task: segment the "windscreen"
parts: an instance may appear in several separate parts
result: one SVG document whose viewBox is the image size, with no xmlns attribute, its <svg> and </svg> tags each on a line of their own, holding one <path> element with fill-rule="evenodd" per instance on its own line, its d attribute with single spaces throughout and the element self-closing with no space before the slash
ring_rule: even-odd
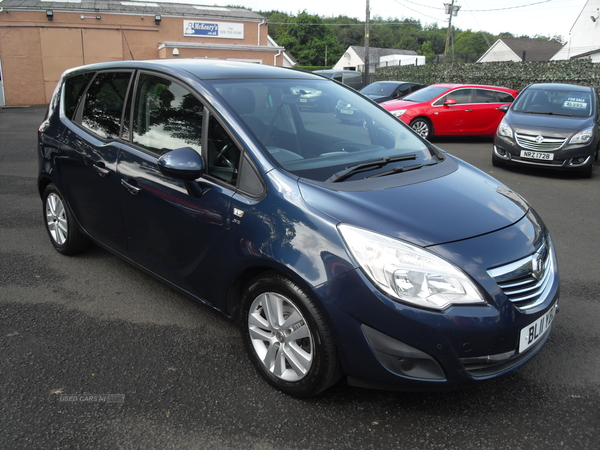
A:
<svg viewBox="0 0 600 450">
<path fill-rule="evenodd" d="M 407 96 L 402 99 L 404 101 L 410 101 L 419 103 L 423 102 L 427 102 L 432 100 L 450 89 L 446 87 L 434 86 L 430 86 L 419 90 Z"/>
<path fill-rule="evenodd" d="M 387 96 L 391 95 L 394 90 L 399 84 L 387 83 L 378 83 L 376 82 L 369 85 L 360 91 L 363 94 L 372 95 Z"/>
<path fill-rule="evenodd" d="M 529 88 L 520 94 L 513 105 L 512 110 L 516 112 L 539 114 L 559 115 L 581 117 L 590 117 L 593 111 L 594 105 L 591 91 L 587 92 L 583 92 L 578 90 L 563 89 Z"/>
<path fill-rule="evenodd" d="M 333 81 L 318 79 L 267 79 L 263 80 L 217 80 L 210 82 L 213 87 L 233 108 L 262 144 L 267 153 L 285 170 L 298 176 L 319 181 L 329 180 L 333 175 L 346 168 L 361 163 L 406 155 L 407 164 L 426 164 L 438 157 L 425 140 L 421 139 L 394 117 L 359 94 Z"/>
</svg>

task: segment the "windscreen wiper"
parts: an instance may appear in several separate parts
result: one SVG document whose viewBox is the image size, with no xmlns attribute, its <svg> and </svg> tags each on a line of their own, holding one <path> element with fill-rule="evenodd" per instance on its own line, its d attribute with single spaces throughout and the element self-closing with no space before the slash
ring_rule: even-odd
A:
<svg viewBox="0 0 600 450">
<path fill-rule="evenodd" d="M 390 163 L 400 161 L 413 160 L 417 158 L 417 154 L 408 154 L 404 155 L 391 157 L 385 157 L 381 159 L 367 162 L 347 167 L 343 170 L 334 174 L 325 181 L 327 182 L 340 182 L 345 180 L 355 174 L 364 171 L 382 167 Z"/>
<path fill-rule="evenodd" d="M 534 111 L 524 111 L 524 113 L 529 114 L 548 115 L 554 115 L 561 116 L 572 117 L 572 115 L 571 114 L 561 113 L 548 112 Z"/>
<path fill-rule="evenodd" d="M 397 166 L 388 171 L 382 172 L 366 177 L 367 178 L 372 178 L 381 177 L 398 173 L 406 172 L 422 168 L 423 167 L 430 166 L 434 165 L 438 163 L 438 161 L 433 161 L 423 164 L 417 164 L 406 166 Z"/>
</svg>

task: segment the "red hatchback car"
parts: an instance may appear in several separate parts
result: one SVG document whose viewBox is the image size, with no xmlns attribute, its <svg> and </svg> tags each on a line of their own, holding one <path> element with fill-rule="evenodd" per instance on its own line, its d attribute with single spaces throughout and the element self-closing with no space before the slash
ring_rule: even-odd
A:
<svg viewBox="0 0 600 450">
<path fill-rule="evenodd" d="M 418 134 L 427 139 L 435 135 L 470 135 L 493 136 L 504 114 L 500 109 L 502 105 L 512 103 L 518 94 L 516 90 L 501 87 L 477 85 L 455 84 L 435 84 L 412 93 L 400 100 L 391 100 L 380 104 L 395 116 L 413 128 Z"/>
</svg>

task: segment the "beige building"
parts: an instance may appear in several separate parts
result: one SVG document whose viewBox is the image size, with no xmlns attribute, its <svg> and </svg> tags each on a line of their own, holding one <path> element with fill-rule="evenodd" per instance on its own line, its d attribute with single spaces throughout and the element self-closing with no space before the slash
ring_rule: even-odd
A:
<svg viewBox="0 0 600 450">
<path fill-rule="evenodd" d="M 0 106 L 47 104 L 62 72 L 69 68 L 96 62 L 120 60 L 170 58 L 206 58 L 245 61 L 278 66 L 286 65 L 284 50 L 268 38 L 268 24 L 263 16 L 243 8 L 201 6 L 195 5 L 151 2 L 104 0 L 0 0 Z"/>
</svg>

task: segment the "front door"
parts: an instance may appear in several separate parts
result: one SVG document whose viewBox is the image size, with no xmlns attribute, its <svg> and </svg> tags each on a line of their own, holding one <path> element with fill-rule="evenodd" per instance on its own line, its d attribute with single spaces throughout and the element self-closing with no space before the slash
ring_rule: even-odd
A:
<svg viewBox="0 0 600 450">
<path fill-rule="evenodd" d="M 458 89 L 449 93 L 435 102 L 435 112 L 433 117 L 435 133 L 440 135 L 451 134 L 461 134 L 467 128 L 472 116 L 472 111 L 471 97 L 472 89 Z M 457 103 L 446 105 L 443 104 L 449 99 L 453 99 Z"/>
<path fill-rule="evenodd" d="M 206 297 L 212 270 L 216 259 L 220 258 L 231 198 L 235 192 L 235 171 L 228 164 L 211 178 L 211 169 L 207 168 L 207 176 L 197 181 L 206 193 L 197 199 L 189 194 L 183 182 L 162 175 L 156 162 L 162 155 L 178 148 L 189 147 L 201 153 L 209 165 L 210 155 L 202 152 L 204 116 L 208 114 L 199 99 L 186 87 L 170 79 L 142 72 L 139 77 L 133 104 L 132 143 L 121 151 L 118 163 L 118 169 L 121 186 L 119 195 L 130 258 L 157 274 L 173 282 L 200 297 Z M 236 167 L 239 161 L 239 149 L 223 146 L 227 151 L 227 162 Z"/>
</svg>

